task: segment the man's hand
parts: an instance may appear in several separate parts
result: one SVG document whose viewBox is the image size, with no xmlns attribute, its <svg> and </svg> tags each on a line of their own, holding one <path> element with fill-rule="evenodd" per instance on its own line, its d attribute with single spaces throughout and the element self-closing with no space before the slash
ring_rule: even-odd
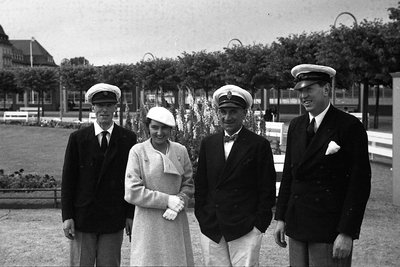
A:
<svg viewBox="0 0 400 267">
<path fill-rule="evenodd" d="M 340 233 L 336 238 L 333 245 L 333 258 L 335 258 L 342 259 L 347 257 L 350 255 L 352 248 L 353 241 L 351 237 L 347 235 Z"/>
<path fill-rule="evenodd" d="M 132 229 L 133 219 L 129 218 L 126 218 L 125 226 L 125 230 L 126 234 L 129 238 L 129 241 L 131 241 L 131 237 Z"/>
<path fill-rule="evenodd" d="M 277 221 L 276 225 L 273 236 L 274 234 L 275 241 L 279 246 L 284 248 L 288 245 L 287 244 L 285 240 L 285 222 L 283 221 Z"/>
<path fill-rule="evenodd" d="M 75 236 L 75 231 L 74 220 L 72 219 L 68 219 L 63 222 L 63 228 L 64 234 L 68 239 L 73 240 Z"/>
<path fill-rule="evenodd" d="M 163 218 L 167 220 L 171 220 L 171 221 L 175 219 L 176 218 L 178 214 L 177 212 L 173 210 L 168 208 L 164 213 L 163 216 Z"/>
<path fill-rule="evenodd" d="M 184 208 L 184 201 L 182 199 L 175 195 L 170 195 L 168 199 L 168 208 L 172 209 L 173 210 L 178 213 Z"/>
</svg>

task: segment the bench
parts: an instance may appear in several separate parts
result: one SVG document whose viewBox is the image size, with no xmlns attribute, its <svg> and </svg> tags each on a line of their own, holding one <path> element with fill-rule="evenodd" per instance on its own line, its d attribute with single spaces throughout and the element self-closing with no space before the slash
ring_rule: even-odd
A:
<svg viewBox="0 0 400 267">
<path fill-rule="evenodd" d="M 5 111 L 3 115 L 3 120 L 6 121 L 23 121 L 28 122 L 29 118 L 29 113 L 25 111 Z"/>
<path fill-rule="evenodd" d="M 391 158 L 393 157 L 393 147 L 392 149 L 393 141 L 393 135 L 392 133 L 388 133 L 373 131 L 367 131 L 368 139 L 368 150 L 370 155 L 370 159 L 373 159 L 373 155 L 378 155 Z"/>
<path fill-rule="evenodd" d="M 61 194 L 58 194 L 58 192 L 61 192 L 61 188 L 26 188 L 6 189 L 1 189 L 0 187 L 0 192 L 7 193 L 20 192 L 18 193 L 27 192 L 44 191 L 49 192 L 53 192 L 53 196 L 28 196 L 25 194 L 18 196 L 12 195 L 14 196 L 6 196 L 0 195 L 0 199 L 53 199 L 54 201 L 54 207 L 57 208 L 58 206 L 58 202 L 61 198 Z"/>
<path fill-rule="evenodd" d="M 33 117 L 37 115 L 38 107 L 21 107 L 20 106 L 19 111 L 24 112 L 28 112 L 30 117 L 31 116 Z M 42 112 L 42 107 L 39 107 L 40 112 Z"/>
<path fill-rule="evenodd" d="M 283 139 L 283 131 L 284 123 L 282 122 L 265 122 L 266 133 L 266 136 L 274 137 L 278 137 L 279 139 L 279 144 L 282 145 Z"/>
<path fill-rule="evenodd" d="M 362 113 L 360 112 L 350 112 L 348 113 L 354 116 L 360 120 L 362 123 Z M 367 113 L 367 121 L 369 121 L 369 113 Z"/>
<path fill-rule="evenodd" d="M 278 195 L 281 181 L 281 179 L 283 171 L 285 156 L 286 155 L 273 155 L 275 170 L 277 174 L 276 191 L 276 196 Z"/>
</svg>

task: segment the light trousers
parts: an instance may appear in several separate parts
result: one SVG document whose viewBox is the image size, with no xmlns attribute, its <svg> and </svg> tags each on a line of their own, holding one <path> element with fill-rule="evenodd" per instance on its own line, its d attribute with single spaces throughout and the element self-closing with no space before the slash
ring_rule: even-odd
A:
<svg viewBox="0 0 400 267">
<path fill-rule="evenodd" d="M 210 239 L 202 233 L 200 239 L 204 261 L 205 266 L 259 266 L 259 256 L 263 234 L 255 226 L 249 233 L 235 240 L 228 242 L 222 237 L 221 241 L 217 243 Z"/>
<path fill-rule="evenodd" d="M 343 259 L 335 259 L 332 257 L 333 249 L 333 244 L 329 243 L 321 243 L 303 242 L 299 241 L 289 238 L 289 256 L 290 266 L 297 267 L 304 267 L 313 266 L 318 267 L 322 266 L 327 267 L 351 267 L 352 253 L 347 257 Z"/>
<path fill-rule="evenodd" d="M 123 230 L 122 230 L 115 233 L 107 234 L 87 233 L 75 231 L 75 238 L 70 243 L 70 266 L 120 266 L 121 258 L 121 249 L 123 238 Z"/>
</svg>

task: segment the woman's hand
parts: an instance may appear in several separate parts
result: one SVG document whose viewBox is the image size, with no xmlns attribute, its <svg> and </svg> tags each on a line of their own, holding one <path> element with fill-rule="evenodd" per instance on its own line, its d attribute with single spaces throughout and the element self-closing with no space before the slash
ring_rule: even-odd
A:
<svg viewBox="0 0 400 267">
<path fill-rule="evenodd" d="M 178 213 L 184 208 L 184 201 L 182 199 L 175 195 L 170 195 L 168 199 L 168 208 L 173 210 Z"/>
<path fill-rule="evenodd" d="M 163 217 L 163 218 L 167 220 L 171 220 L 171 221 L 175 219 L 177 217 L 178 213 L 175 211 L 169 208 L 164 212 Z"/>
</svg>

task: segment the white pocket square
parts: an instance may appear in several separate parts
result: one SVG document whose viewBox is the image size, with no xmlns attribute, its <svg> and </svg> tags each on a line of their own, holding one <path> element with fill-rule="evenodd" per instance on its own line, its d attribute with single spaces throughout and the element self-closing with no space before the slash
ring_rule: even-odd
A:
<svg viewBox="0 0 400 267">
<path fill-rule="evenodd" d="M 330 142 L 327 149 L 325 153 L 325 155 L 330 155 L 335 153 L 339 151 L 341 147 L 335 142 L 334 141 L 330 141 Z"/>
</svg>

